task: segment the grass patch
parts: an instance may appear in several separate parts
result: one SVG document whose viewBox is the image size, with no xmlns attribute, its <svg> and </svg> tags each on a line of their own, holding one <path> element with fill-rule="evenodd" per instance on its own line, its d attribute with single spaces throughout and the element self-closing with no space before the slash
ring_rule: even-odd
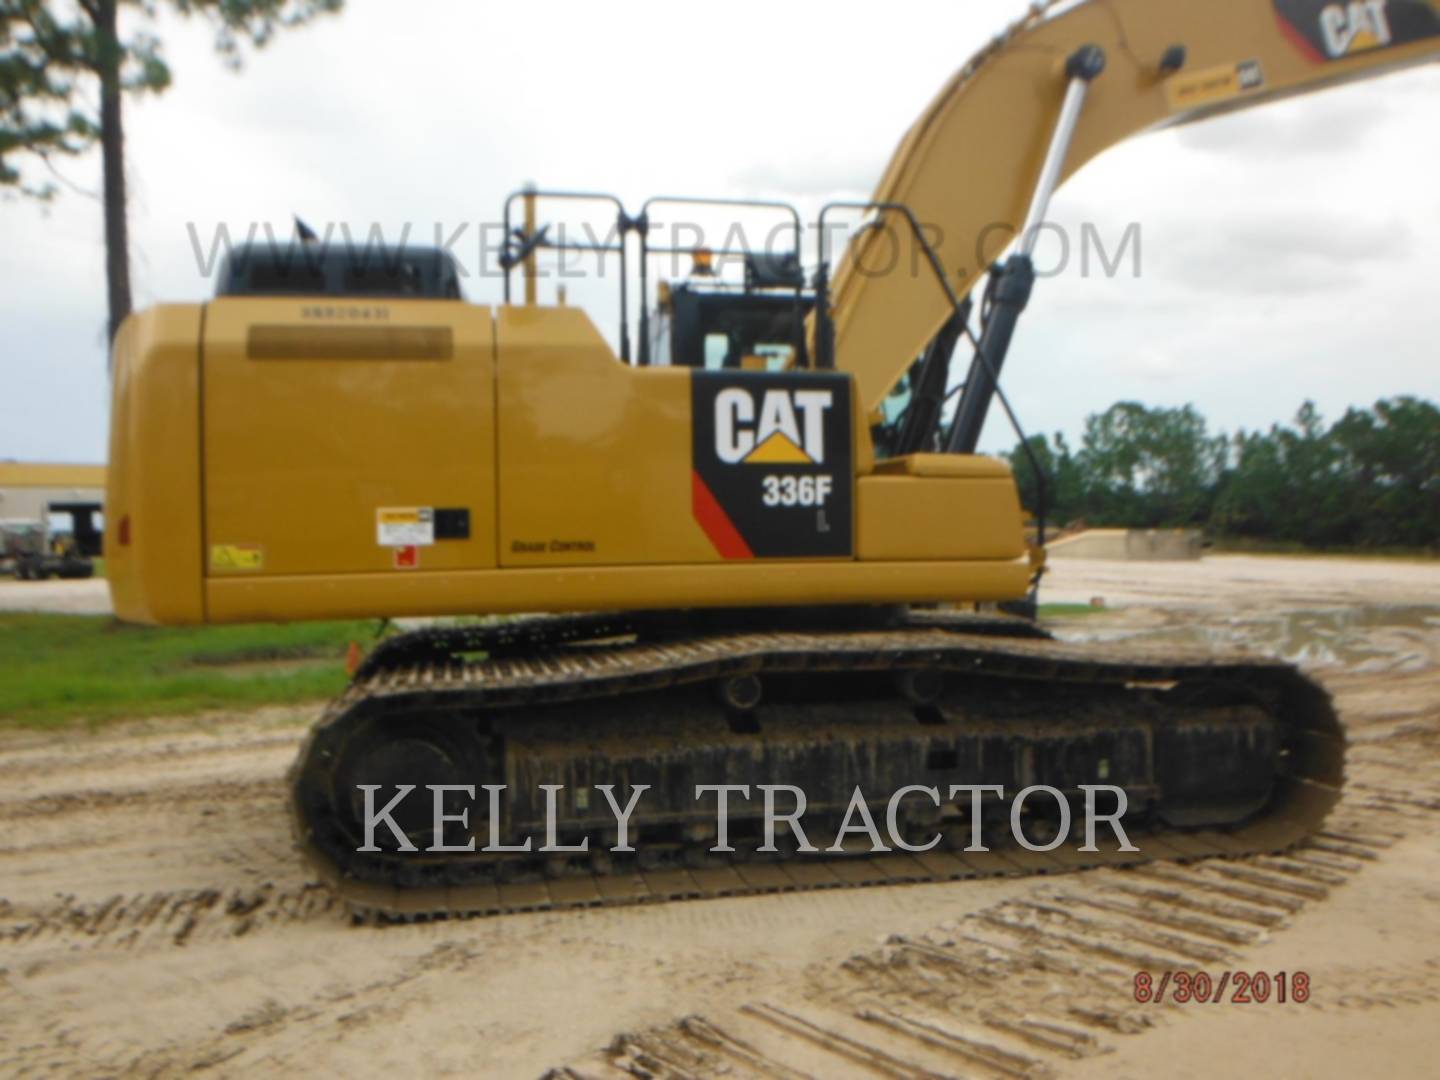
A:
<svg viewBox="0 0 1440 1080">
<path fill-rule="evenodd" d="M 368 648 L 375 641 L 376 621 L 357 621 L 185 628 L 151 628 L 125 625 L 110 617 L 0 612 L 0 725 L 45 729 L 80 720 L 96 723 L 114 719 L 183 714 L 228 707 L 246 708 L 323 699 L 337 693 L 346 683 L 345 654 L 351 639 Z"/>
<path fill-rule="evenodd" d="M 1110 608 L 1093 606 L 1087 603 L 1043 603 L 1038 606 L 1038 617 L 1043 618 L 1088 616 L 1108 613 Z"/>
</svg>

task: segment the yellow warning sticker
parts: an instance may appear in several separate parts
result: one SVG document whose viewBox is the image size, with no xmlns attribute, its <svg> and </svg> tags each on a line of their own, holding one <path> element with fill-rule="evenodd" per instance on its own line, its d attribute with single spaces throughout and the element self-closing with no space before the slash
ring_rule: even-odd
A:
<svg viewBox="0 0 1440 1080">
<path fill-rule="evenodd" d="M 1189 110 L 1213 105 L 1241 95 L 1259 90 L 1264 86 L 1264 78 L 1260 63 L 1256 59 L 1226 64 L 1191 73 L 1177 73 L 1166 82 L 1167 100 L 1172 111 Z"/>
<path fill-rule="evenodd" d="M 434 512 L 432 507 L 383 507 L 376 510 L 377 545 L 391 547 L 428 546 L 435 542 L 434 529 Z"/>
<path fill-rule="evenodd" d="M 210 569 L 217 572 L 258 571 L 263 568 L 264 560 L 263 548 L 257 544 L 215 544 L 210 548 Z"/>
</svg>

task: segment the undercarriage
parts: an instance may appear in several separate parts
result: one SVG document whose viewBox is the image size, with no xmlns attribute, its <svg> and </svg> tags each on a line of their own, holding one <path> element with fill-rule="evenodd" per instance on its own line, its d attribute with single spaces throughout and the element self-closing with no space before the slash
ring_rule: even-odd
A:
<svg viewBox="0 0 1440 1080">
<path fill-rule="evenodd" d="M 1286 663 L 1263 658 L 1061 643 L 1017 618 L 890 608 L 759 612 L 681 612 L 557 616 L 411 631 L 378 646 L 312 732 L 289 777 L 296 833 L 310 861 L 357 912 L 395 919 L 1063 870 L 1122 861 L 1280 851 L 1317 829 L 1342 785 L 1343 739 L 1326 693 Z"/>
</svg>

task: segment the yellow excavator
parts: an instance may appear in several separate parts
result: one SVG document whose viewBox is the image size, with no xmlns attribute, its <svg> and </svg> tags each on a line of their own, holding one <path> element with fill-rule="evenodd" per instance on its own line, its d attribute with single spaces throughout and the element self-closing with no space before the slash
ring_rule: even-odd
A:
<svg viewBox="0 0 1440 1080">
<path fill-rule="evenodd" d="M 309 861 L 355 909 L 400 917 L 1022 872 L 1129 859 L 1281 850 L 1317 828 L 1342 785 L 1343 735 L 1324 691 L 1279 660 L 1064 645 L 1027 617 L 1043 567 L 1043 492 L 1032 543 L 1008 464 L 974 452 L 1000 390 L 999 377 L 1035 279 L 1032 251 L 1056 186 L 1100 151 L 1137 132 L 1189 122 L 1435 59 L 1440 52 L 1440 0 L 1091 0 L 1037 6 L 960 69 L 902 140 L 871 201 L 826 207 L 808 274 L 798 212 L 764 203 L 794 226 L 790 250 L 698 252 L 744 263 L 744 283 L 704 276 L 651 285 L 647 264 L 673 248 L 652 230 L 652 211 L 692 201 L 654 198 L 633 214 L 615 199 L 616 234 L 593 248 L 620 260 L 619 355 L 581 309 L 535 302 L 538 253 L 577 245 L 536 225 L 537 205 L 595 194 L 524 190 L 505 203 L 505 304 L 465 303 L 455 263 L 443 249 L 358 250 L 315 243 L 236 247 L 208 304 L 162 304 L 128 318 L 115 343 L 106 547 L 114 610 L 126 622 L 177 624 L 426 616 L 431 621 L 378 643 L 310 733 L 289 779 L 296 836 Z M 774 829 L 778 799 L 815 835 L 849 833 L 859 789 L 862 817 L 888 816 L 886 851 L 812 850 L 796 829 Z M 1077 843 L 1065 826 L 1098 791 L 1141 851 Z M 831 270 L 826 215 L 870 215 Z M 726 830 L 696 790 L 732 784 Z M 625 289 L 633 266 L 642 286 L 633 343 Z M 911 245 L 893 273 L 874 272 L 896 241 Z M 508 298 L 517 271 L 525 302 Z"/>
</svg>

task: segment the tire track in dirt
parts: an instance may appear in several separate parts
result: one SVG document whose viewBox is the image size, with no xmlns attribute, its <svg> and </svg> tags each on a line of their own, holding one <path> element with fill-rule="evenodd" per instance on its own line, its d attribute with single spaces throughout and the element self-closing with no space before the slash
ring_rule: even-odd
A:
<svg viewBox="0 0 1440 1080">
<path fill-rule="evenodd" d="M 1063 1061 L 1110 1051 L 1116 1037 L 1145 1031 L 1181 1006 L 1118 1005 L 1135 971 L 1220 970 L 1240 964 L 1244 947 L 1257 942 L 1285 917 L 1293 894 L 1280 870 L 1263 883 L 1251 877 L 1240 892 L 1245 907 L 1235 907 L 1235 882 L 1209 867 L 1170 866 L 1151 874 L 1102 870 L 1079 887 L 1043 889 L 917 936 L 894 936 L 879 950 L 856 954 L 800 992 L 778 994 L 715 1014 L 688 1017 L 662 1028 L 621 1035 L 601 1054 L 553 1071 L 553 1077 L 698 1077 L 722 1075 L 827 1076 L 860 1067 L 868 1074 L 909 1077 L 968 1075 L 1003 1077 L 1050 1075 Z M 1176 904 L 1170 886 L 1179 890 L 1187 902 Z"/>
<path fill-rule="evenodd" d="M 11 959 L 22 961 L 35 954 L 46 954 L 58 949 L 93 948 L 138 949 L 182 945 L 197 941 L 239 937 L 250 933 L 326 917 L 341 921 L 349 919 L 330 891 L 317 882 L 281 888 L 269 883 L 255 888 L 200 888 L 129 894 L 117 893 L 101 899 L 84 899 L 71 895 L 61 895 L 50 905 L 36 908 L 0 903 L 0 945 Z"/>
<path fill-rule="evenodd" d="M 213 810 L 230 804 L 254 802 L 260 800 L 272 801 L 283 792 L 277 778 L 247 781 L 203 780 L 160 788 L 136 787 L 127 790 L 89 789 L 44 794 L 22 799 L 0 799 L 0 824 L 29 818 L 93 812 L 108 813 L 120 810 L 153 810 L 182 811 L 189 808 L 201 807 Z"/>
<path fill-rule="evenodd" d="M 22 735 L 0 760 L 0 954 L 6 964 L 33 965 L 80 950 L 111 949 L 133 952 L 231 938 L 310 920 L 344 918 L 327 891 L 298 869 L 284 816 L 283 769 L 294 753 L 302 732 L 290 725 L 277 731 L 275 713 L 262 713 L 231 728 L 208 721 L 212 731 L 106 734 L 57 750 L 54 740 L 38 744 Z"/>
<path fill-rule="evenodd" d="M 8 747 L 0 755 L 0 779 L 9 788 L 12 781 L 27 783 L 58 776 L 67 787 L 77 774 L 99 771 L 122 775 L 160 763 L 201 763 L 233 760 L 234 755 L 276 750 L 291 754 L 299 744 L 302 733 L 299 729 L 277 731 L 242 731 L 224 734 L 219 740 L 213 735 L 201 734 L 179 739 L 137 741 L 133 735 L 122 739 L 97 735 L 94 742 L 67 743 L 58 749 L 52 740 L 29 748 Z"/>
</svg>

